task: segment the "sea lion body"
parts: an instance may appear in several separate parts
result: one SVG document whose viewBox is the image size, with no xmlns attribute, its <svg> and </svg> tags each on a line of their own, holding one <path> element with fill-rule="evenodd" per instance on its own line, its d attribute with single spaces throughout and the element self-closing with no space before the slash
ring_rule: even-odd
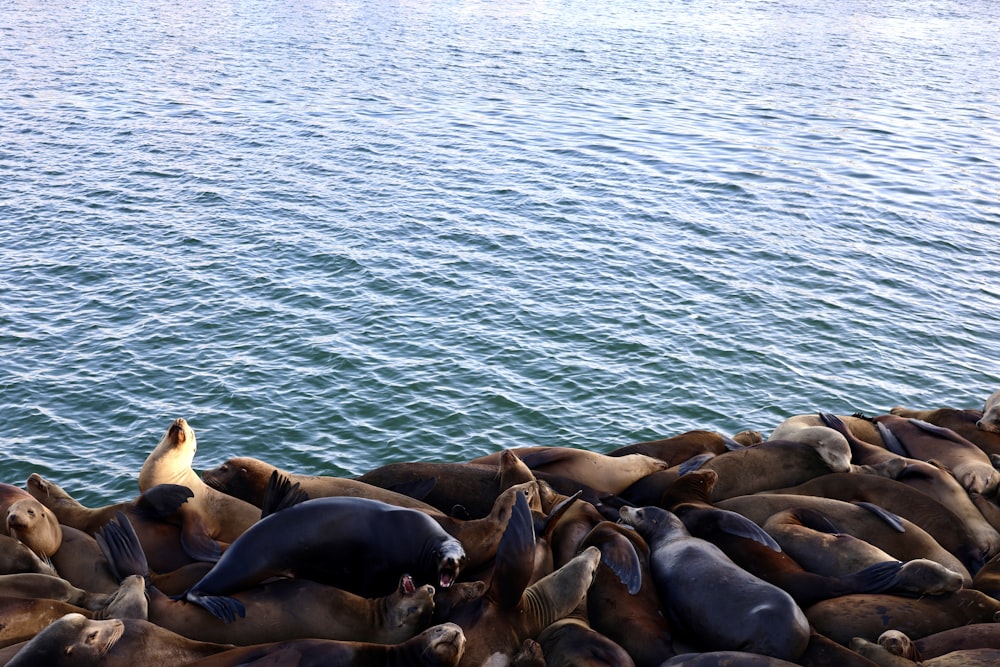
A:
<svg viewBox="0 0 1000 667">
<path fill-rule="evenodd" d="M 743 650 L 794 661 L 808 646 L 810 631 L 805 615 L 788 593 L 762 580 L 736 565 L 715 545 L 690 535 L 679 518 L 671 512 L 655 507 L 634 508 L 624 507 L 621 511 L 622 521 L 636 528 L 650 546 L 650 568 L 673 628 L 689 637 L 700 645 L 721 650 Z M 725 586 L 705 588 L 704 582 L 725 582 Z"/>
<path fill-rule="evenodd" d="M 1000 456 L 1000 401 L 995 399 L 992 416 L 988 418 L 983 410 L 973 409 L 940 408 L 919 410 L 898 406 L 891 409 L 890 414 L 906 418 L 913 418 L 952 430 L 984 451 L 989 457 Z M 1000 397 L 999 391 L 990 398 Z"/>
<path fill-rule="evenodd" d="M 336 586 L 364 596 L 379 596 L 391 593 L 403 573 L 411 573 L 419 584 L 428 583 L 445 588 L 453 584 L 465 560 L 465 553 L 460 543 L 443 530 L 432 518 L 420 511 L 401 508 L 365 498 L 336 497 L 307 500 L 263 518 L 233 543 L 212 570 L 187 593 L 186 599 L 202 605 L 206 596 L 225 596 L 275 576 L 291 574 Z"/>
<path fill-rule="evenodd" d="M 724 453 L 732 447 L 732 443 L 719 433 L 705 430 L 693 430 L 674 436 L 659 440 L 636 443 L 613 450 L 607 454 L 613 457 L 635 454 L 641 454 L 661 460 L 671 467 L 678 465 L 696 456 L 707 453 L 716 455 Z"/>
</svg>

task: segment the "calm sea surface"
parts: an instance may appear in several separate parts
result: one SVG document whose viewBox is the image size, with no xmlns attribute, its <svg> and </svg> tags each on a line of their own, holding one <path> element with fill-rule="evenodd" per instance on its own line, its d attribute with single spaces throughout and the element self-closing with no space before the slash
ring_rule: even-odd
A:
<svg viewBox="0 0 1000 667">
<path fill-rule="evenodd" d="M 895 405 L 977 407 L 1000 383 L 1000 4 L 992 0 L 613 0 L 319 0 L 212 2 L 205 0 L 0 1 L 0 481 L 21 485 L 32 471 L 50 477 L 89 505 L 132 498 L 142 462 L 174 417 L 185 416 L 199 434 L 196 469 L 213 467 L 232 455 L 255 455 L 297 472 L 349 475 L 400 460 L 462 460 L 510 446 L 564 445 L 602 450 L 695 429 L 768 431 L 789 415 L 819 410 L 879 412 Z"/>
</svg>

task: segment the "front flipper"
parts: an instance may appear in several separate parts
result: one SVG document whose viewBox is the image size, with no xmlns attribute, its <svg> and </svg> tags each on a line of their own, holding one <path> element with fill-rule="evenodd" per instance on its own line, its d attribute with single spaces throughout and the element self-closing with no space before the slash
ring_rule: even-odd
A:
<svg viewBox="0 0 1000 667">
<path fill-rule="evenodd" d="M 195 591 L 190 591 L 179 597 L 200 606 L 225 623 L 232 623 L 237 617 L 241 618 L 245 617 L 246 611 L 244 605 L 236 599 L 230 597 L 202 594 Z"/>
</svg>

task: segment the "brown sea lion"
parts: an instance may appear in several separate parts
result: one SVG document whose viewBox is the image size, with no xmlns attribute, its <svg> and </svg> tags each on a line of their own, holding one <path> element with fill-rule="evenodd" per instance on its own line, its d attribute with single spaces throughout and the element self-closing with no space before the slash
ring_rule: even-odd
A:
<svg viewBox="0 0 1000 667">
<path fill-rule="evenodd" d="M 498 551 L 493 574 L 483 595 L 453 606 L 447 616 L 463 628 L 469 643 L 461 665 L 506 665 L 517 654 L 525 640 L 537 636 L 545 627 L 568 615 L 580 604 L 593 580 L 601 555 L 598 549 L 590 546 L 564 565 L 535 583 L 528 586 L 533 571 L 534 535 L 531 515 L 523 496 L 519 496 Z"/>
<path fill-rule="evenodd" d="M 197 443 L 194 431 L 183 418 L 178 418 L 168 428 L 160 441 L 144 462 L 139 474 L 139 489 L 144 493 L 156 485 L 171 484 L 188 487 L 194 495 L 187 501 L 185 509 L 199 517 L 199 526 L 209 537 L 229 544 L 260 518 L 260 509 L 250 504 L 209 487 L 192 468 L 193 460 L 197 450 Z"/>
<path fill-rule="evenodd" d="M 877 643 L 884 648 L 890 653 L 914 661 L 920 661 L 922 658 L 920 653 L 916 646 L 905 633 L 897 630 L 887 630 L 878 637 Z M 983 624 L 974 624 L 977 625 L 985 625 Z"/>
<path fill-rule="evenodd" d="M 889 431 L 900 443 L 909 456 L 926 461 L 935 460 L 948 469 L 968 492 L 994 496 L 1000 484 L 1000 472 L 995 469 L 988 455 L 980 448 L 950 429 L 937 426 L 923 421 L 891 414 L 874 417 L 875 423 Z"/>
<path fill-rule="evenodd" d="M 984 403 L 983 416 L 977 423 L 977 427 L 983 431 L 995 433 L 1000 433 L 1000 390 L 990 395 Z"/>
<path fill-rule="evenodd" d="M 667 469 L 668 465 L 661 460 L 642 454 L 630 454 L 618 456 L 610 456 L 596 452 L 568 447 L 549 446 L 517 448 L 509 450 L 524 462 L 535 474 L 544 473 L 572 480 L 599 493 L 614 495 L 620 492 L 641 478 L 651 473 Z M 496 465 L 499 461 L 500 452 L 470 460 L 469 464 Z"/>
<path fill-rule="evenodd" d="M 258 459 L 250 457 L 233 457 L 214 469 L 202 471 L 202 479 L 211 487 L 259 507 L 263 506 L 269 480 L 275 471 L 286 477 L 293 483 L 297 483 L 302 491 L 310 498 L 343 496 L 368 498 L 407 508 L 422 510 L 429 513 L 443 513 L 438 509 L 413 497 L 352 479 L 328 476 L 315 476 L 291 473 Z"/>
<path fill-rule="evenodd" d="M 0 514 L 4 519 L 0 527 L 2 534 L 15 538 L 27 546 L 42 559 L 50 558 L 60 547 L 62 538 L 62 530 L 57 518 L 45 507 L 24 490 L 10 484 L 0 484 Z"/>
<path fill-rule="evenodd" d="M 695 456 L 703 454 L 721 454 L 731 449 L 740 447 L 733 440 L 715 432 L 704 430 L 693 430 L 671 437 L 658 440 L 636 443 L 618 448 L 608 453 L 611 457 L 623 456 L 633 454 L 641 454 L 661 460 L 671 467 L 679 465 Z"/>
<path fill-rule="evenodd" d="M 90 619 L 80 613 L 69 613 L 56 620 L 39 632 L 7 663 L 7 667 L 79 667 L 83 666 L 106 667 L 136 667 L 140 665 L 185 665 L 198 659 L 233 648 L 234 646 L 192 641 L 142 619 L 122 619 L 104 620 Z"/>
<path fill-rule="evenodd" d="M 797 662 L 804 667 L 877 667 L 875 663 L 846 647 L 814 631 L 811 635 L 809 644 L 806 650 Z"/>
<path fill-rule="evenodd" d="M 49 562 L 45 562 L 34 552 L 18 540 L 6 535 L 0 535 L 0 574 L 24 573 L 28 572 L 46 574 L 56 576 L 56 572 Z"/>
<path fill-rule="evenodd" d="M 874 664 L 880 667 L 914 667 L 917 663 L 905 657 L 892 653 L 880 644 L 861 637 L 854 637 L 847 644 L 851 650 L 871 661 Z"/>
<path fill-rule="evenodd" d="M 132 501 L 112 504 L 97 508 L 87 508 L 56 484 L 33 472 L 26 482 L 27 491 L 55 514 L 60 523 L 92 535 L 114 517 L 117 512 L 123 512 L 128 517 L 149 557 L 151 569 L 158 572 L 169 572 L 196 561 L 216 561 L 226 545 L 220 544 L 209 536 L 200 514 L 185 502 L 194 495 L 188 487 L 170 484 L 156 485 Z"/>
<path fill-rule="evenodd" d="M 677 653 L 673 646 L 670 625 L 663 613 L 662 606 L 649 569 L 649 547 L 636 531 L 621 524 L 604 521 L 595 526 L 580 544 L 581 548 L 596 547 L 601 551 L 602 559 L 587 595 L 587 613 L 591 626 L 625 649 L 638 667 L 656 667 Z M 637 559 L 639 567 L 639 589 L 630 594 L 628 585 L 606 562 L 625 562 L 633 557 Z"/>
<path fill-rule="evenodd" d="M 1000 623 L 977 623 L 964 625 L 929 635 L 910 641 L 912 649 L 909 653 L 918 655 L 912 660 L 932 659 L 958 650 L 984 648 L 1000 649 Z M 903 656 L 910 657 L 907 653 Z M 906 643 L 901 641 L 902 646 Z"/>
<path fill-rule="evenodd" d="M 1000 400 L 994 400 L 994 417 L 986 418 L 983 410 L 944 408 L 920 410 L 898 406 L 891 409 L 890 414 L 906 418 L 913 418 L 949 429 L 976 445 L 991 457 L 1000 455 Z M 992 425 L 994 428 L 981 428 L 981 424 Z M 990 398 L 1000 396 L 999 392 Z"/>
<path fill-rule="evenodd" d="M 943 565 L 946 569 L 961 574 L 965 585 L 971 585 L 972 577 L 961 561 L 945 549 L 927 532 L 909 520 L 888 513 L 873 505 L 860 506 L 854 503 L 816 496 L 804 496 L 768 493 L 739 497 L 719 502 L 717 506 L 736 511 L 752 520 L 759 525 L 764 525 L 773 515 L 786 510 L 812 509 L 828 517 L 839 530 L 872 544 L 898 560 L 905 561 L 928 559 Z"/>
<path fill-rule="evenodd" d="M 988 557 L 992 556 L 1000 546 L 1000 534 L 988 524 L 977 510 L 974 515 L 959 515 L 938 501 L 910 486 L 901 482 L 875 475 L 850 473 L 832 473 L 792 487 L 774 489 L 771 493 L 785 493 L 800 496 L 809 495 L 852 502 L 861 501 L 871 503 L 918 524 L 961 561 L 970 572 L 978 571 Z"/>
<path fill-rule="evenodd" d="M 457 667 L 467 646 L 463 631 L 454 624 L 448 623 L 435 626 L 404 642 L 393 645 L 314 639 L 305 639 L 237 648 L 189 663 L 188 667 L 443 667 Z"/>
<path fill-rule="evenodd" d="M 93 611 L 104 608 L 113 597 L 112 593 L 93 593 L 74 586 L 63 578 L 46 574 L 34 573 L 0 574 L 0 596 L 30 598 L 41 598 L 55 600 Z"/>
<path fill-rule="evenodd" d="M 845 596 L 819 602 L 806 610 L 806 616 L 817 631 L 846 646 L 856 636 L 875 642 L 884 631 L 892 629 L 898 630 L 913 638 L 918 638 L 967 624 L 993 622 L 996 614 L 1000 609 L 1000 601 L 972 589 L 963 589 L 946 595 L 915 598 L 884 594 L 860 594 Z"/>
<path fill-rule="evenodd" d="M 805 615 L 788 593 L 751 574 L 734 563 L 716 546 L 704 540 L 692 537 L 678 517 L 669 511 L 655 507 L 634 508 L 624 507 L 621 511 L 622 522 L 635 527 L 650 546 L 650 569 L 673 629 L 683 633 L 700 645 L 721 650 L 744 650 L 782 659 L 794 660 L 805 651 L 811 630 Z M 705 581 L 726 581 L 725 589 L 705 588 Z"/>
<path fill-rule="evenodd" d="M 577 617 L 568 617 L 550 624 L 538 636 L 537 640 L 546 656 L 547 667 L 636 667 L 630 655 L 620 646 L 601 633 L 594 631 L 584 619 Z"/>
<path fill-rule="evenodd" d="M 798 664 L 796 663 L 769 656 L 748 652 L 738 651 L 713 651 L 704 653 L 688 653 L 677 656 L 663 663 L 662 667 L 791 667 Z"/>
<path fill-rule="evenodd" d="M 878 447 L 885 448 L 882 438 L 877 428 L 869 419 L 856 415 L 836 415 L 854 437 Z M 789 435 L 803 429 L 825 426 L 830 426 L 821 419 L 820 413 L 794 415 L 788 418 L 773 429 L 768 440 L 776 440 L 785 439 Z"/>
</svg>

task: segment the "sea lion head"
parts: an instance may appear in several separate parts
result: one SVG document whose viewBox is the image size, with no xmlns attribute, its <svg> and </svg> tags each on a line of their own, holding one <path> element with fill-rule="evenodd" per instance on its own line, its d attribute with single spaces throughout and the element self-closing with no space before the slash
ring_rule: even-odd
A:
<svg viewBox="0 0 1000 667">
<path fill-rule="evenodd" d="M 62 530 L 57 519 L 47 508 L 34 498 L 24 498 L 11 504 L 8 509 L 6 519 L 6 526 L 8 534 L 22 542 L 42 558 L 50 557 L 60 548 L 62 541 Z"/>
<path fill-rule="evenodd" d="M 99 664 L 123 635 L 125 630 L 124 622 L 118 619 L 104 620 L 91 620 L 78 613 L 71 613 L 60 618 L 41 631 L 22 648 L 11 661 L 7 663 L 9 667 L 19 667 L 44 664 L 54 666 L 76 664 Z"/>
<path fill-rule="evenodd" d="M 401 578 L 396 591 L 385 598 L 386 627 L 403 631 L 403 639 L 413 636 L 419 628 L 425 627 L 431 619 L 434 609 L 434 586 L 428 585 L 417 587 L 409 574 L 404 574 Z"/>
<path fill-rule="evenodd" d="M 983 414 L 982 418 L 977 421 L 977 427 L 981 430 L 996 433 L 1000 433 L 1000 390 L 990 396 L 986 401 L 984 405 Z"/>
<path fill-rule="evenodd" d="M 197 443 L 194 431 L 189 425 L 184 418 L 176 418 L 168 428 L 158 444 L 156 449 L 165 450 L 179 449 L 184 448 L 190 450 L 192 457 L 197 450 Z"/>
<path fill-rule="evenodd" d="M 919 652 L 916 647 L 907 635 L 900 631 L 896 630 L 887 630 L 878 637 L 877 642 L 880 645 L 890 653 L 914 661 L 920 661 L 921 659 Z"/>
<path fill-rule="evenodd" d="M 673 513 L 659 507 L 649 506 L 638 508 L 626 506 L 620 509 L 620 522 L 635 528 L 640 535 L 646 537 L 655 533 L 669 538 L 676 536 L 687 536 L 688 532 L 679 518 Z"/>
<path fill-rule="evenodd" d="M 467 559 L 465 551 L 461 543 L 456 539 L 449 537 L 441 542 L 433 551 L 432 558 L 437 565 L 438 583 L 441 588 L 448 588 L 454 584 Z"/>
<path fill-rule="evenodd" d="M 466 637 L 461 627 L 454 623 L 449 622 L 431 627 L 419 635 L 426 643 L 426 652 L 433 655 L 436 661 L 432 664 L 449 665 L 457 665 L 464 654 L 466 643 Z"/>
</svg>

